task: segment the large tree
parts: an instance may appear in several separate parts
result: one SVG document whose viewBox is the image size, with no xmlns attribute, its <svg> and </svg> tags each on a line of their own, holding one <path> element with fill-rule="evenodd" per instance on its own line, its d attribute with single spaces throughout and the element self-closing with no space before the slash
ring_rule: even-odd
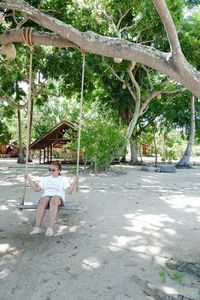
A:
<svg viewBox="0 0 200 300">
<path fill-rule="evenodd" d="M 78 30 L 71 25 L 67 24 L 56 18 L 46 14 L 40 10 L 28 4 L 24 1 L 7 0 L 0 3 L 0 6 L 3 14 L 8 11 L 19 11 L 26 15 L 26 22 L 28 18 L 36 24 L 38 24 L 33 33 L 33 42 L 38 45 L 54 46 L 59 47 L 68 47 L 77 48 L 87 52 L 94 53 L 103 56 L 120 58 L 134 62 L 141 63 L 169 76 L 182 84 L 198 97 L 200 96 L 200 73 L 188 62 L 183 54 L 180 44 L 175 26 L 165 1 L 163 0 L 152 0 L 159 14 L 164 26 L 168 39 L 170 47 L 170 52 L 163 52 L 156 49 L 119 38 L 115 38 L 108 36 L 103 36 L 91 31 L 82 32 Z M 18 42 L 24 42 L 19 23 L 16 28 L 5 32 L 0 36 L 0 44 L 3 45 Z M 52 32 L 42 32 L 38 30 L 38 25 L 44 29 L 47 29 Z M 5 48 L 3 47 L 0 52 L 5 54 Z"/>
</svg>

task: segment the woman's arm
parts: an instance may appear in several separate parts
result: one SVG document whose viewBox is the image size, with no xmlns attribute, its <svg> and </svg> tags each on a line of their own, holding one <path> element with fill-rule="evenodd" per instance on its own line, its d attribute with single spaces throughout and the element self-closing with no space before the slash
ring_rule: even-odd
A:
<svg viewBox="0 0 200 300">
<path fill-rule="evenodd" d="M 25 174 L 25 180 L 27 180 L 30 185 L 35 192 L 38 192 L 42 190 L 40 186 L 39 187 L 39 183 L 38 185 L 37 183 L 32 181 L 31 177 L 27 174 Z"/>
<path fill-rule="evenodd" d="M 79 181 L 79 176 L 76 176 L 73 181 L 67 189 L 67 193 L 70 194 L 77 190 Z"/>
</svg>

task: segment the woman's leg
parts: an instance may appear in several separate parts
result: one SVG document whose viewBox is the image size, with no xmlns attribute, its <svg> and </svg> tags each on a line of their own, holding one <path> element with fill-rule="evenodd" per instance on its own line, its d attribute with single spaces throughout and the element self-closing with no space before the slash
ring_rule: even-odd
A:
<svg viewBox="0 0 200 300">
<path fill-rule="evenodd" d="M 62 203 L 62 202 L 59 196 L 53 196 L 50 201 L 49 203 L 50 213 L 49 226 L 52 230 L 57 216 L 58 208 Z"/>
<path fill-rule="evenodd" d="M 38 206 L 36 214 L 36 222 L 35 227 L 41 228 L 43 219 L 45 214 L 45 211 L 48 205 L 49 201 L 49 197 L 45 197 L 45 196 L 41 198 L 38 204 Z"/>
</svg>

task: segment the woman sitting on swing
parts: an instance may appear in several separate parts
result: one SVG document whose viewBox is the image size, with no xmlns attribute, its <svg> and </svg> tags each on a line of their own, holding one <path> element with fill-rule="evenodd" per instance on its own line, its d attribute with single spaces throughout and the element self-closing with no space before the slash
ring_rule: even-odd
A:
<svg viewBox="0 0 200 300">
<path fill-rule="evenodd" d="M 60 175 L 61 169 L 61 163 L 58 161 L 53 161 L 49 168 L 50 175 L 42 178 L 39 184 L 33 182 L 30 176 L 26 173 L 25 177 L 34 191 L 39 192 L 42 190 L 45 191 L 39 201 L 37 210 L 36 215 L 36 221 L 35 226 L 31 232 L 30 235 L 39 234 L 42 232 L 42 224 L 45 213 L 45 209 L 49 207 L 50 212 L 49 221 L 49 225 L 46 231 L 46 236 L 53 236 L 53 228 L 56 218 L 59 206 L 63 206 L 65 202 L 65 193 L 71 194 L 78 187 L 79 178 L 77 175 L 70 186 L 69 179 Z"/>
</svg>

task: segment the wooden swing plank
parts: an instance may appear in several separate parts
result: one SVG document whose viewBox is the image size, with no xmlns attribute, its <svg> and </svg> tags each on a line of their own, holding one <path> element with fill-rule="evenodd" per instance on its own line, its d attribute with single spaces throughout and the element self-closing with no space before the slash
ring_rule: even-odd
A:
<svg viewBox="0 0 200 300">
<path fill-rule="evenodd" d="M 64 210 L 80 210 L 81 208 L 79 206 L 75 205 L 63 205 L 65 206 L 60 206 L 59 209 Z M 16 205 L 16 208 L 19 209 L 37 209 L 38 205 L 30 205 L 26 204 L 28 205 Z M 47 209 L 49 209 L 48 207 Z"/>
</svg>

